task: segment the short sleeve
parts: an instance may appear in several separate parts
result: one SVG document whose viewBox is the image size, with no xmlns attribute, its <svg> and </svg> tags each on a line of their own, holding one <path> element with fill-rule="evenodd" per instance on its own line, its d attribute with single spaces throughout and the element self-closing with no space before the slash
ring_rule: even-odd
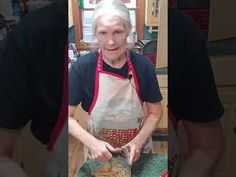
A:
<svg viewBox="0 0 236 177">
<path fill-rule="evenodd" d="M 199 29 L 192 20 L 176 9 L 169 8 L 168 18 L 169 16 L 168 23 L 169 28 L 168 35 L 168 99 L 168 104 L 172 112 L 177 119 L 182 119 L 197 122 L 210 122 L 218 119 L 224 114 L 224 110 L 219 98 L 209 58 L 206 44 L 206 40 L 202 35 Z"/>
<path fill-rule="evenodd" d="M 24 41 L 20 31 L 15 31 L 9 38 L 5 49 L 3 55 L 3 57 L 0 61 L 0 113 L 1 111 L 0 127 L 5 128 L 13 129 L 22 127 L 29 121 L 32 108 L 32 94 L 31 96 L 32 90 L 32 85 L 29 72 L 30 70 L 29 65 L 26 54 L 27 53 Z"/>
<path fill-rule="evenodd" d="M 190 104 L 191 102 L 191 118 L 196 121 L 203 122 L 208 121 L 212 121 L 219 118 L 223 113 L 223 108 L 218 95 L 215 82 L 214 77 L 211 66 L 207 51 L 206 42 L 199 32 L 193 30 L 193 34 L 189 35 L 187 39 L 186 45 L 187 57 L 192 61 L 192 65 L 190 65 L 192 72 L 190 75 L 189 82 L 192 86 L 190 87 L 191 91 L 190 93 L 191 97 Z"/>
<path fill-rule="evenodd" d="M 69 74 L 69 105 L 75 106 L 79 104 L 81 102 L 82 98 L 82 77 L 80 73 L 79 64 L 79 60 L 77 60 L 77 62 L 71 66 L 71 68 Z"/>
<path fill-rule="evenodd" d="M 143 77 L 143 85 L 141 91 L 141 98 L 142 98 L 144 102 L 156 103 L 161 101 L 162 100 L 162 96 L 160 91 L 159 84 L 157 79 L 156 70 L 153 64 L 149 62 L 148 61 L 146 69 L 145 70 Z"/>
</svg>

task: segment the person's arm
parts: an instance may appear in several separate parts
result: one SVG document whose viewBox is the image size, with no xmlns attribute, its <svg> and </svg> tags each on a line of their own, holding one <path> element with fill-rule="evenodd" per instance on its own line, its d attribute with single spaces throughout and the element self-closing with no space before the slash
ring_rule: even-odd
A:
<svg viewBox="0 0 236 177">
<path fill-rule="evenodd" d="M 120 150 L 115 149 L 108 143 L 97 139 L 89 133 L 84 129 L 81 126 L 74 117 L 75 109 L 76 111 L 76 106 L 69 106 L 69 117 L 68 122 L 69 134 L 71 135 L 83 143 L 90 151 L 90 158 L 97 161 L 103 161 L 108 160 L 112 158 L 112 156 L 111 152 L 116 152 Z"/>
<path fill-rule="evenodd" d="M 180 170 L 179 177 L 210 177 L 213 175 L 212 173 L 219 159 L 219 158 L 223 151 L 224 147 L 224 142 L 222 129 L 220 121 L 218 120 L 208 123 L 197 123 L 190 121 L 183 120 L 183 124 L 186 132 L 188 136 L 188 150 L 186 158 L 184 161 Z"/>
<path fill-rule="evenodd" d="M 128 163 L 131 164 L 139 159 L 142 147 L 147 139 L 149 137 L 150 137 L 156 126 L 156 125 L 160 120 L 162 116 L 162 112 L 163 112 L 161 103 L 146 103 L 147 111 L 147 117 L 142 128 L 138 134 L 134 139 L 124 146 L 125 147 L 127 147 L 127 145 L 130 149 L 129 159 Z"/>
<path fill-rule="evenodd" d="M 23 170 L 12 158 L 13 151 L 14 145 L 15 142 L 20 133 L 20 130 L 14 130 L 2 129 L 0 128 L 0 169 L 0 176 L 3 177 L 27 177 L 26 173 Z"/>
<path fill-rule="evenodd" d="M 21 24 L 23 20 L 21 21 L 8 37 L 7 39 L 7 43 L 4 49 L 2 57 L 0 60 L 0 109 L 1 114 L 0 119 L 0 177 L 26 177 L 27 175 L 19 165 L 14 161 L 12 156 L 14 147 L 16 140 L 20 134 L 20 130 L 29 120 L 29 110 L 32 110 L 31 94 L 29 80 L 31 76 L 28 72 L 29 71 L 27 59 L 29 47 L 25 43 L 27 40 L 23 34 L 27 28 Z"/>
<path fill-rule="evenodd" d="M 69 80 L 69 106 L 68 110 L 69 114 L 68 123 L 69 134 L 76 138 L 78 140 L 88 148 L 90 152 L 90 157 L 88 158 L 98 161 L 102 161 L 111 159 L 112 157 L 111 153 L 108 151 L 115 151 L 115 149 L 107 143 L 99 140 L 85 130 L 74 117 L 75 111 L 77 107 L 76 105 L 80 104 L 82 100 L 82 96 L 83 90 L 82 92 L 83 80 L 83 73 L 85 65 L 83 62 L 85 60 L 81 59 L 78 59 L 74 65 L 73 64 L 70 71 Z"/>
</svg>

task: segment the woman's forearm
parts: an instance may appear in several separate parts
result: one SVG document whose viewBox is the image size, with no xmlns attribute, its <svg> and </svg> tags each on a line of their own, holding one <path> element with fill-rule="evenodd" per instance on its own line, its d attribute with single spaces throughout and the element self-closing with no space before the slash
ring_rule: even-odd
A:
<svg viewBox="0 0 236 177">
<path fill-rule="evenodd" d="M 86 146 L 89 148 L 89 158 L 94 159 L 92 160 L 103 161 L 109 160 L 112 158 L 112 154 L 108 151 L 112 151 L 117 152 L 117 150 L 107 143 L 103 141 L 101 141 L 97 139 L 80 126 L 78 122 L 74 119 L 73 118 L 69 118 L 69 133 L 84 144 Z"/>
<path fill-rule="evenodd" d="M 193 152 L 189 153 L 188 156 L 183 163 L 179 173 L 178 177 L 212 177 L 212 173 L 213 171 L 219 156 L 217 150 L 215 152 L 214 149 L 210 150 L 205 150 L 200 148 L 196 148 Z"/>
<path fill-rule="evenodd" d="M 161 115 L 159 114 L 149 114 L 147 118 L 144 123 L 143 127 L 142 128 L 138 134 L 134 139 L 134 141 L 140 143 L 142 147 L 143 143 L 144 144 L 148 137 L 150 137 L 153 132 L 155 128 L 157 123 L 160 121 L 161 117 Z"/>
<path fill-rule="evenodd" d="M 71 117 L 69 117 L 68 124 L 69 134 L 71 135 L 83 143 L 85 146 L 89 147 L 94 143 L 92 142 L 96 141 L 96 138 L 89 133 L 79 125 L 80 124 L 76 121 L 77 120 Z"/>
<path fill-rule="evenodd" d="M 138 134 L 134 139 L 133 141 L 137 144 L 142 147 L 146 141 L 148 137 L 150 137 L 154 130 L 157 124 L 160 120 L 162 116 L 163 112 L 162 106 L 161 102 L 155 103 L 150 103 L 146 102 L 147 114 L 147 116 L 144 122 L 143 126 Z"/>
<path fill-rule="evenodd" d="M 224 150 L 224 137 L 222 128 L 220 120 L 218 120 L 206 123 L 200 123 L 184 120 L 183 123 L 186 132 L 188 136 L 188 147 L 186 156 L 181 168 L 179 175 L 179 177 L 208 177 L 212 176 L 211 174 L 216 166 L 217 163 Z"/>
</svg>

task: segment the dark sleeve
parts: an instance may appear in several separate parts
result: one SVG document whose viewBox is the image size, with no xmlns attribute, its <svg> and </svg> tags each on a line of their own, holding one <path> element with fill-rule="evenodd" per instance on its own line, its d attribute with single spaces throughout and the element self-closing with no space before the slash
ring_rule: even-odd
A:
<svg viewBox="0 0 236 177">
<path fill-rule="evenodd" d="M 7 45 L 4 52 L 3 57 L 0 61 L 0 113 L 1 111 L 0 126 L 1 128 L 5 128 L 14 129 L 23 127 L 30 119 L 30 114 L 32 102 L 31 99 L 31 87 L 29 70 L 30 70 L 29 64 L 27 61 L 27 47 L 25 43 L 26 41 L 21 32 L 21 26 L 15 31 L 14 31 L 11 37 L 9 37 Z"/>
<path fill-rule="evenodd" d="M 82 77 L 80 73 L 79 64 L 79 60 L 77 60 L 75 64 L 72 65 L 69 74 L 69 105 L 75 106 L 79 104 L 81 102 L 82 98 Z"/>
<path fill-rule="evenodd" d="M 189 97 L 190 110 L 190 114 L 186 119 L 198 122 L 208 122 L 213 121 L 219 119 L 222 115 L 224 111 L 218 95 L 214 78 L 211 66 L 209 59 L 205 40 L 201 34 L 197 27 L 193 26 L 189 30 L 189 32 L 186 37 L 185 48 L 186 46 L 186 59 L 188 64 L 189 70 L 189 76 L 187 81 L 185 87 L 189 89 L 189 92 L 185 96 Z"/>
<path fill-rule="evenodd" d="M 145 70 L 143 77 L 143 84 L 141 90 L 140 88 L 141 94 L 141 98 L 142 98 L 144 102 L 154 103 L 159 102 L 162 100 L 162 96 L 160 91 L 158 82 L 156 72 L 156 70 L 154 66 L 151 62 L 148 62 L 146 67 Z"/>
</svg>

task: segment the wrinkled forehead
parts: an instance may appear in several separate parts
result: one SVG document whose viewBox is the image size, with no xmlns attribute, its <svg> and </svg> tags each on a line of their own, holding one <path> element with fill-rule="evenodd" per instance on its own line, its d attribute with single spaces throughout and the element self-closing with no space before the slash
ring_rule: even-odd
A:
<svg viewBox="0 0 236 177">
<path fill-rule="evenodd" d="M 102 27 L 116 27 L 114 26 L 118 27 L 125 28 L 125 21 L 121 18 L 117 16 L 107 14 L 99 17 L 98 17 L 96 21 L 97 21 L 97 28 Z"/>
</svg>

